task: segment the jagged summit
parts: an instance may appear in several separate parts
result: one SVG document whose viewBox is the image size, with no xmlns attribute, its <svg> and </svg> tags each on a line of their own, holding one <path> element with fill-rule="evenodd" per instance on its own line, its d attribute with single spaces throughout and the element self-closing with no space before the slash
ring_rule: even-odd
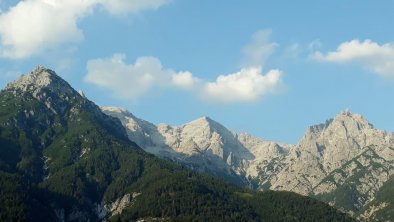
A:
<svg viewBox="0 0 394 222">
<path fill-rule="evenodd" d="M 355 121 L 366 122 L 368 122 L 368 120 L 360 114 L 354 113 L 349 110 L 351 109 L 346 108 L 345 110 L 338 113 L 333 119 L 333 120 L 344 119 L 351 119 Z"/>
<path fill-rule="evenodd" d="M 184 125 L 194 125 L 201 126 L 206 125 L 219 124 L 207 116 L 201 116 L 203 117 L 198 118 L 187 123 Z"/>
<path fill-rule="evenodd" d="M 8 84 L 5 89 L 8 90 L 20 90 L 24 92 L 31 92 L 35 95 L 39 91 L 44 88 L 48 89 L 51 91 L 55 91 L 60 90 L 66 92 L 75 91 L 67 82 L 57 75 L 55 71 L 49 69 L 42 66 L 37 66 L 35 69 L 28 73 L 23 75 L 17 79 L 13 82 Z"/>
<path fill-rule="evenodd" d="M 330 128 L 339 128 L 337 127 L 349 129 L 352 131 L 357 131 L 365 129 L 371 129 L 375 127 L 366 119 L 366 118 L 359 114 L 353 113 L 348 109 L 343 110 L 345 111 L 340 112 L 333 118 L 326 120 L 326 122 L 320 124 L 309 126 L 306 134 L 311 134 L 317 136 L 319 136 L 321 132 L 329 129 Z"/>
<path fill-rule="evenodd" d="M 219 131 L 224 132 L 224 131 L 228 131 L 224 126 L 207 116 L 203 116 L 199 118 L 191 121 L 183 125 L 183 127 L 191 128 L 189 127 L 196 128 L 209 128 L 209 130 Z M 233 134 L 232 132 L 229 133 Z"/>
<path fill-rule="evenodd" d="M 373 126 L 366 118 L 359 114 L 352 113 L 349 109 L 345 109 L 345 111 L 341 112 L 334 117 L 333 122 L 337 121 L 342 122 L 345 124 L 351 124 L 349 123 L 356 124 L 360 127 L 358 128 L 373 128 Z"/>
<path fill-rule="evenodd" d="M 379 147 L 373 151 L 384 157 L 384 159 L 388 159 L 392 154 L 386 154 L 392 152 L 386 147 L 393 147 L 394 138 L 389 134 L 375 128 L 361 115 L 352 113 L 348 109 L 337 114 L 334 118 L 329 120 L 322 124 L 311 126 L 298 144 L 296 148 L 299 151 L 296 156 L 296 161 L 289 161 L 289 172 L 294 171 L 294 175 L 284 171 L 279 174 L 277 178 L 283 178 L 273 186 L 280 187 L 293 187 L 292 190 L 306 194 L 312 192 L 314 186 L 318 185 L 331 171 L 338 169 L 344 164 L 351 160 L 370 147 Z M 293 181 L 289 184 L 288 185 L 288 181 Z"/>
<path fill-rule="evenodd" d="M 23 75 L 19 78 L 13 82 L 8 84 L 6 88 L 14 88 L 27 89 L 29 86 L 33 85 L 37 87 L 44 87 L 48 86 L 52 82 L 55 77 L 59 78 L 55 72 L 42 66 L 37 66 L 36 68 L 29 73 Z"/>
</svg>

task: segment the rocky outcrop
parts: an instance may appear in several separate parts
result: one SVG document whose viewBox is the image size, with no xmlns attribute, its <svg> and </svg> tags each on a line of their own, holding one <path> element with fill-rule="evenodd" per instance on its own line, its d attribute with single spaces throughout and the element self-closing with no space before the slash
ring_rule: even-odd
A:
<svg viewBox="0 0 394 222">
<path fill-rule="evenodd" d="M 133 205 L 136 200 L 136 198 L 142 193 L 134 192 L 132 193 L 128 193 L 110 203 L 104 204 L 105 205 L 96 204 L 95 210 L 97 217 L 101 220 L 105 218 L 120 214 L 121 214 L 124 209 Z"/>
</svg>

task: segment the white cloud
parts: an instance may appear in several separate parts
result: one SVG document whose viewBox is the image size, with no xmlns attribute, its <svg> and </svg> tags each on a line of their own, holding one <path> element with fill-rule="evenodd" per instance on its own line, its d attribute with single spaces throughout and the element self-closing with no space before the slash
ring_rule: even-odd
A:
<svg viewBox="0 0 394 222">
<path fill-rule="evenodd" d="M 116 97 L 128 100 L 134 100 L 142 96 L 147 93 L 152 89 L 172 87 L 188 91 L 200 98 L 204 100 L 224 103 L 253 102 L 260 99 L 266 95 L 275 92 L 281 84 L 281 79 L 282 73 L 278 70 L 272 70 L 264 75 L 261 71 L 261 67 L 250 67 L 242 69 L 238 72 L 226 75 L 220 75 L 214 82 L 206 81 L 194 76 L 192 73 L 187 71 L 177 72 L 171 69 L 164 69 L 158 58 L 150 57 L 139 57 L 134 64 L 129 64 L 125 63 L 125 54 L 114 54 L 111 58 L 97 59 L 88 61 L 87 66 L 88 73 L 85 77 L 85 81 L 110 90 Z"/>
<path fill-rule="evenodd" d="M 172 84 L 178 87 L 186 89 L 192 89 L 196 87 L 196 85 L 200 84 L 201 80 L 193 76 L 194 75 L 190 72 L 179 72 L 181 73 L 173 74 L 172 77 Z"/>
<path fill-rule="evenodd" d="M 253 102 L 257 101 L 269 94 L 278 91 L 282 84 L 282 72 L 279 70 L 272 70 L 265 74 L 262 71 L 262 66 L 266 59 L 271 55 L 278 44 L 268 41 L 272 31 L 266 30 L 261 30 L 252 35 L 252 42 L 247 45 L 244 49 L 244 61 L 246 65 L 237 72 L 224 75 L 220 75 L 213 81 L 205 80 L 195 76 L 190 71 L 185 71 L 177 72 L 171 69 L 164 69 L 159 59 L 152 57 L 141 57 L 136 60 L 135 64 L 125 64 L 125 54 L 115 54 L 111 58 L 90 60 L 87 64 L 88 73 L 85 77 L 86 81 L 110 90 L 117 97 L 129 100 L 134 100 L 147 93 L 153 88 L 173 88 L 185 90 L 199 98 L 205 101 L 220 103 L 230 103 Z M 299 46 L 296 44 L 292 46 L 292 50 L 298 50 Z"/>
<path fill-rule="evenodd" d="M 51 47 L 67 42 L 78 42 L 83 40 L 83 32 L 76 26 L 77 19 L 87 13 L 90 4 L 86 1 L 66 0 L 48 0 L 44 1 L 32 0 L 22 1 L 5 13 L 0 15 L 1 55 L 10 58 L 24 58 L 30 56 L 35 52 L 39 52 Z"/>
<path fill-rule="evenodd" d="M 175 74 L 172 70 L 164 70 L 159 59 L 152 57 L 141 57 L 136 60 L 135 64 L 125 64 L 125 54 L 114 54 L 111 58 L 97 59 L 88 61 L 87 68 L 88 73 L 85 77 L 85 81 L 110 90 L 117 97 L 129 100 L 133 100 L 148 92 L 153 87 L 167 85 L 171 80 L 171 76 Z"/>
<path fill-rule="evenodd" d="M 111 14 L 120 15 L 118 14 L 123 15 L 129 13 L 133 13 L 148 9 L 157 9 L 161 6 L 168 3 L 171 0 L 100 0 L 106 10 L 110 12 Z"/>
<path fill-rule="evenodd" d="M 255 32 L 252 37 L 251 42 L 245 46 L 243 50 L 244 56 L 242 63 L 244 67 L 251 66 L 263 66 L 265 62 L 268 58 L 273 52 L 274 50 L 278 45 L 278 44 L 274 42 L 270 42 L 271 30 L 260 30 L 256 32 Z"/>
<path fill-rule="evenodd" d="M 368 39 L 361 42 L 358 40 L 354 40 L 340 44 L 335 51 L 329 52 L 325 54 L 319 51 L 315 52 L 312 56 L 315 60 L 327 62 L 340 63 L 354 63 L 359 65 L 368 70 L 380 75 L 394 77 L 394 43 L 388 43 L 380 45 Z"/>
<path fill-rule="evenodd" d="M 150 9 L 155 9 L 169 1 L 165 0 L 71 0 L 24 0 L 0 14 L 0 56 L 13 59 L 20 59 L 29 57 L 35 54 L 39 54 L 49 49 L 57 47 L 66 44 L 78 43 L 84 39 L 83 31 L 78 26 L 78 21 L 85 17 L 88 13 L 94 13 L 94 7 L 100 5 L 112 14 L 118 14 L 135 13 L 141 10 Z"/>
<path fill-rule="evenodd" d="M 257 100 L 269 93 L 273 93 L 280 87 L 281 83 L 281 79 L 282 73 L 278 70 L 270 70 L 267 74 L 263 75 L 261 71 L 261 67 L 250 67 L 241 70 L 235 73 L 227 75 L 221 75 L 217 78 L 215 82 L 209 82 L 205 83 L 204 87 L 203 94 L 208 95 L 203 97 L 211 100 L 225 103 L 240 102 L 252 102 Z"/>
</svg>

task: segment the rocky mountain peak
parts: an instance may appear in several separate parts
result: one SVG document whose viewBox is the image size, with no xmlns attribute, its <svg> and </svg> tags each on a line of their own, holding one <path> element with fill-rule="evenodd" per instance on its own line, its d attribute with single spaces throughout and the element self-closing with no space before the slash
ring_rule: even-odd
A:
<svg viewBox="0 0 394 222">
<path fill-rule="evenodd" d="M 203 116 L 183 125 L 183 128 L 193 129 L 194 128 L 197 130 L 202 130 L 206 131 L 215 132 L 215 131 L 221 133 L 229 134 L 233 135 L 233 133 L 229 131 L 229 130 L 219 123 L 207 116 Z"/>
<path fill-rule="evenodd" d="M 305 135 L 296 148 L 301 152 L 296 156 L 299 157 L 295 163 L 292 163 L 293 170 L 308 176 L 303 183 L 309 184 L 310 187 L 315 186 L 323 177 L 327 176 L 327 173 L 339 168 L 344 164 L 356 156 L 364 150 L 371 146 L 378 147 L 392 147 L 392 138 L 386 133 L 376 129 L 361 115 L 352 113 L 348 109 L 339 113 L 332 119 L 328 120 L 324 123 L 309 127 Z M 310 188 L 304 189 L 303 187 L 299 187 L 300 192 L 310 192 Z M 383 152 L 377 155 L 388 156 L 388 155 Z M 304 165 L 305 161 L 311 164 L 306 167 Z M 380 152 L 378 149 L 374 151 Z M 297 177 L 302 177 L 298 175 Z"/>
<path fill-rule="evenodd" d="M 210 124 L 214 122 L 212 119 L 207 116 L 203 116 L 199 118 L 192 121 L 186 124 L 189 125 L 205 125 Z"/>
<path fill-rule="evenodd" d="M 367 129 L 373 128 L 373 125 L 365 118 L 361 115 L 352 113 L 349 109 L 346 109 L 346 110 L 336 115 L 332 122 L 334 123 L 332 124 L 337 124 L 337 123 L 341 124 L 346 127 L 354 128 L 354 127 L 358 129 L 358 130 Z"/>
<path fill-rule="evenodd" d="M 353 134 L 359 134 L 361 131 L 374 128 L 372 124 L 365 118 L 361 115 L 352 113 L 349 109 L 347 109 L 337 114 L 334 118 L 328 120 L 324 123 L 319 124 L 308 127 L 305 137 L 308 138 L 316 138 L 321 136 L 323 132 L 331 132 L 327 134 L 333 135 L 339 132 L 345 132 L 350 135 Z"/>
<path fill-rule="evenodd" d="M 37 66 L 36 68 L 29 73 L 22 76 L 13 82 L 7 85 L 7 88 L 17 88 L 21 89 L 25 91 L 29 89 L 28 88 L 32 86 L 39 87 L 45 87 L 51 84 L 55 76 L 57 76 L 55 72 L 42 66 Z"/>
<path fill-rule="evenodd" d="M 56 74 L 56 72 L 43 66 L 37 66 L 35 69 L 28 73 L 23 75 L 17 79 L 13 82 L 8 84 L 5 89 L 8 90 L 20 90 L 23 92 L 31 92 L 34 96 L 43 89 L 47 89 L 54 92 L 59 92 L 57 91 L 66 92 L 71 92 L 75 90 L 64 80 Z"/>
<path fill-rule="evenodd" d="M 211 137 L 215 135 L 220 136 L 231 137 L 232 133 L 219 123 L 206 116 L 204 116 L 197 119 L 183 125 L 182 128 L 183 132 L 193 137 L 202 137 L 199 139 L 208 139 L 208 138 L 212 139 Z M 216 138 L 219 139 L 221 138 Z"/>
</svg>

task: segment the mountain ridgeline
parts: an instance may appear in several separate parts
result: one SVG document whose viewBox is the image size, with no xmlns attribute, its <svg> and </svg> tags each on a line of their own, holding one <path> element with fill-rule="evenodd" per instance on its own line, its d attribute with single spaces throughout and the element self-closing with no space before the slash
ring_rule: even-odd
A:
<svg viewBox="0 0 394 222">
<path fill-rule="evenodd" d="M 351 217 L 315 199 L 284 191 L 274 191 L 258 192 L 236 186 L 205 174 L 200 174 L 147 153 L 128 138 L 128 134 L 119 120 L 103 113 L 99 107 L 74 90 L 71 86 L 52 71 L 43 67 L 39 67 L 6 86 L 0 93 L 0 221 L 172 221 L 354 221 Z"/>
<path fill-rule="evenodd" d="M 294 145 L 262 140 L 249 135 L 232 133 L 223 126 L 208 117 L 203 117 L 180 126 L 170 126 L 166 124 L 155 125 L 144 120 L 139 119 L 124 109 L 113 107 L 101 107 L 104 112 L 119 119 L 127 131 L 130 140 L 134 141 L 146 151 L 162 158 L 169 159 L 200 172 L 205 172 L 215 175 L 232 182 L 259 190 L 279 190 L 290 191 L 316 198 L 329 204 L 362 220 L 381 221 L 389 221 L 394 219 L 394 210 L 393 205 L 394 195 L 392 186 L 394 178 L 394 134 L 376 129 L 362 115 L 354 114 L 347 110 L 338 114 L 333 118 L 322 124 L 312 126 L 308 128 L 304 136 L 298 144 Z"/>
</svg>

